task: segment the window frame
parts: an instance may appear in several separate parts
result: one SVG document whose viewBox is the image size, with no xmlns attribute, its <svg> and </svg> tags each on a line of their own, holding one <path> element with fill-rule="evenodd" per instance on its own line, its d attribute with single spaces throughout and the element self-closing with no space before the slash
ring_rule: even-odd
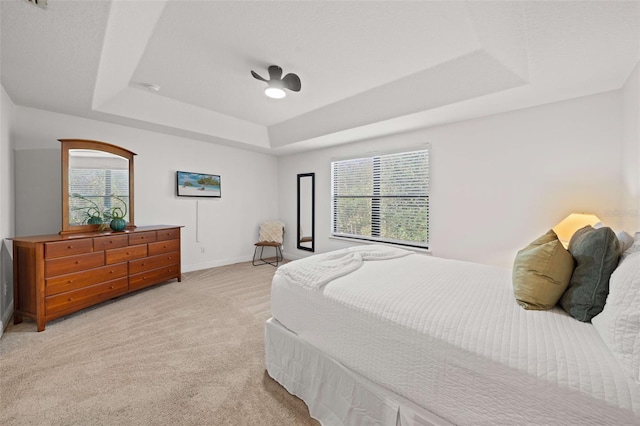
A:
<svg viewBox="0 0 640 426">
<path fill-rule="evenodd" d="M 330 204 L 330 238 L 358 241 L 362 242 L 391 244 L 430 251 L 430 213 L 431 209 L 430 198 L 431 158 L 432 152 L 430 143 L 419 146 L 390 151 L 378 152 L 372 152 L 361 155 L 355 155 L 347 157 L 334 158 L 330 160 L 331 195 Z M 347 162 L 356 160 L 372 160 L 374 165 L 378 170 L 373 172 L 373 190 L 371 194 L 360 198 L 371 198 L 371 235 L 350 234 L 342 232 L 337 232 L 337 219 L 336 214 L 337 198 L 343 198 L 340 194 L 336 195 L 335 163 Z M 380 158 L 386 156 L 401 155 L 426 152 L 426 164 L 424 168 L 426 184 L 422 195 L 380 195 Z M 421 242 L 410 240 L 405 240 L 380 236 L 380 229 L 384 219 L 381 215 L 380 210 L 381 201 L 386 198 L 422 199 L 426 205 L 426 231 L 425 241 Z M 344 198 L 359 198 L 357 196 L 344 196 Z M 378 181 L 376 183 L 376 172 Z"/>
</svg>

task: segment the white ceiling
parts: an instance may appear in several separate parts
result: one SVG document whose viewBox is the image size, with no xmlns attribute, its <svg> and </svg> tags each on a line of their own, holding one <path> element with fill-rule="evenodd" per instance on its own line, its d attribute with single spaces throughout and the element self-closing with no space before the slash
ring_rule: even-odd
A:
<svg viewBox="0 0 640 426">
<path fill-rule="evenodd" d="M 640 48 L 640 4 L 636 1 L 494 1 L 185 1 L 75 1 L 49 0 L 46 11 L 23 0 L 1 0 L 0 73 L 2 84 L 14 103 L 260 151 L 284 154 L 466 119 L 620 88 L 638 61 Z M 266 77 L 269 64 L 300 75 L 303 89 L 280 100 L 267 99 L 263 91 L 266 85 L 250 76 L 250 69 Z M 144 87 L 148 82 L 162 87 L 157 94 Z"/>
</svg>

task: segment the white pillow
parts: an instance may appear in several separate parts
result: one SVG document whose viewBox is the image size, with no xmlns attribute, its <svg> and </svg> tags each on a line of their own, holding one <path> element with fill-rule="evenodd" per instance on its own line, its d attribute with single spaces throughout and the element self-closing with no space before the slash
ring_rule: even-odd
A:
<svg viewBox="0 0 640 426">
<path fill-rule="evenodd" d="M 623 262 L 628 256 L 634 253 L 640 252 L 640 232 L 636 232 L 635 234 L 634 241 L 631 246 L 624 250 L 620 257 L 619 264 Z"/>
<path fill-rule="evenodd" d="M 603 311 L 592 319 L 592 323 L 611 351 L 620 363 L 623 369 L 636 381 L 640 384 L 640 252 L 629 254 L 626 260 L 620 264 L 611 276 L 609 285 L 610 289 Z"/>
<path fill-rule="evenodd" d="M 616 233 L 616 235 L 619 241 L 621 252 L 624 252 L 631 247 L 634 243 L 634 239 L 631 235 L 624 231 L 620 231 Z"/>
<path fill-rule="evenodd" d="M 620 245 L 620 252 L 622 253 L 626 251 L 627 249 L 631 247 L 634 242 L 634 237 L 624 231 L 615 232 L 617 237 Z M 606 226 L 602 222 L 598 222 L 592 226 L 595 230 Z M 637 238 L 640 233 L 636 233 L 636 238 Z"/>
</svg>

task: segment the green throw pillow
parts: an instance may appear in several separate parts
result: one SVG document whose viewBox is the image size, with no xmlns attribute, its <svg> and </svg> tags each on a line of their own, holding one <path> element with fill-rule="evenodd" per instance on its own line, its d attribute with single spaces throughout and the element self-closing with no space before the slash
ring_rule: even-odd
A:
<svg viewBox="0 0 640 426">
<path fill-rule="evenodd" d="M 526 309 L 533 310 L 544 310 L 551 309 L 558 301 L 567 287 L 573 271 L 574 265 L 573 257 L 562 245 L 554 231 L 552 229 L 517 253 L 514 263 L 513 272 L 513 284 L 515 297 L 519 305 Z"/>
<path fill-rule="evenodd" d="M 569 251 L 575 259 L 576 266 L 567 289 L 561 298 L 560 304 L 568 313 L 579 321 L 588 322 L 603 310 L 609 291 L 609 279 L 617 265 L 620 252 L 618 239 L 612 229 L 607 227 L 595 229 L 589 225 L 575 232 L 569 243 Z"/>
</svg>

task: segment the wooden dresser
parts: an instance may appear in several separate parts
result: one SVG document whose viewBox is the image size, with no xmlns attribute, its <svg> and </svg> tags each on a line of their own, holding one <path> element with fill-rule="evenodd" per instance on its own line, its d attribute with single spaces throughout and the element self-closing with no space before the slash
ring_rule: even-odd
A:
<svg viewBox="0 0 640 426">
<path fill-rule="evenodd" d="M 14 324 L 21 323 L 23 316 L 34 318 L 38 331 L 44 331 L 46 322 L 136 290 L 176 278 L 181 282 L 180 243 L 180 226 L 143 226 L 122 232 L 94 232 L 78 234 L 36 236 L 13 239 L 14 299 Z"/>
</svg>

